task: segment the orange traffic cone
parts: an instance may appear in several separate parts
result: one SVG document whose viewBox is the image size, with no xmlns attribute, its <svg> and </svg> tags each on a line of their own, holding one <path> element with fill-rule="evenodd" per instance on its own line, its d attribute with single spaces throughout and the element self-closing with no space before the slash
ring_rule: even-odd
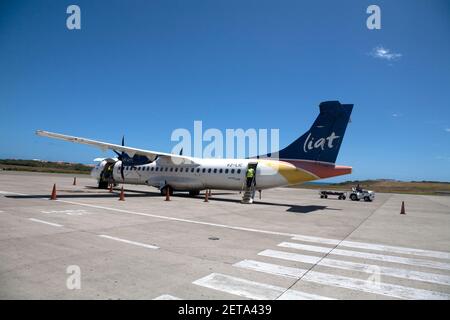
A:
<svg viewBox="0 0 450 320">
<path fill-rule="evenodd" d="M 74 177 L 73 184 L 74 185 L 76 185 L 76 177 Z"/>
<path fill-rule="evenodd" d="M 120 194 L 119 201 L 125 201 L 124 192 L 123 186 L 122 186 Z"/>
<path fill-rule="evenodd" d="M 206 190 L 205 193 L 205 197 L 204 202 L 208 202 L 208 190 Z"/>
<path fill-rule="evenodd" d="M 57 199 L 56 192 L 56 184 L 54 184 L 51 195 L 50 200 L 55 200 Z"/>
<path fill-rule="evenodd" d="M 406 214 L 405 209 L 404 201 L 402 201 L 401 209 L 400 214 Z"/>
</svg>

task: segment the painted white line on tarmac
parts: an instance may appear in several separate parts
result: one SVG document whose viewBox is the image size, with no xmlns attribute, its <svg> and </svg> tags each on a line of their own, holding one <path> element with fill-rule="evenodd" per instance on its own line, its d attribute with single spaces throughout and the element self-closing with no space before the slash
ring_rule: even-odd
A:
<svg viewBox="0 0 450 320">
<path fill-rule="evenodd" d="M 56 227 L 61 227 L 63 226 L 59 224 L 46 221 L 33 218 L 29 218 L 29 220 L 36 222 L 37 222 L 49 225 Z"/>
<path fill-rule="evenodd" d="M 362 263 L 358 263 L 347 261 L 338 260 L 334 259 L 324 258 L 318 264 L 319 266 L 323 266 L 347 270 L 367 273 L 372 274 L 376 272 L 383 276 L 387 276 L 404 279 L 438 284 L 445 285 L 450 285 L 450 276 L 439 274 L 404 269 L 381 266 L 370 264 Z"/>
<path fill-rule="evenodd" d="M 0 194 L 7 195 L 15 195 L 26 196 L 26 194 L 19 193 L 6 191 L 0 191 Z"/>
<path fill-rule="evenodd" d="M 289 289 L 278 298 L 277 300 L 335 300 L 337 299 L 322 296 L 314 294 L 307 293 L 296 290 Z"/>
<path fill-rule="evenodd" d="M 153 299 L 154 300 L 182 300 L 182 299 L 168 294 L 164 294 L 162 295 L 161 295 Z"/>
<path fill-rule="evenodd" d="M 287 290 L 281 287 L 266 284 L 217 273 L 213 273 L 209 275 L 193 282 L 193 284 L 239 296 L 252 299 L 261 300 L 273 300 L 278 298 L 291 299 L 295 297 L 297 299 L 329 299 L 329 298 L 298 291 L 296 290 L 288 290 L 283 298 L 283 293 Z"/>
<path fill-rule="evenodd" d="M 193 282 L 193 284 L 224 292 L 247 298 L 261 300 L 274 300 L 286 290 L 281 287 L 260 283 L 217 273 L 213 273 L 209 275 Z"/>
<path fill-rule="evenodd" d="M 273 264 L 252 260 L 244 260 L 232 265 L 235 267 L 266 273 L 274 275 L 287 277 L 297 279 L 304 275 L 308 271 L 305 269 L 295 268 L 289 267 Z"/>
<path fill-rule="evenodd" d="M 393 253 L 413 255 L 443 259 L 450 259 L 450 253 L 446 252 L 419 249 L 403 247 L 383 245 L 379 244 L 372 244 L 359 242 L 347 241 L 343 241 L 339 246 L 349 247 L 353 248 L 366 249 L 377 251 L 391 252 Z"/>
<path fill-rule="evenodd" d="M 277 245 L 283 247 L 301 250 L 323 253 L 327 254 L 338 255 L 365 259 L 376 260 L 386 262 L 396 263 L 437 269 L 450 270 L 450 264 L 436 261 L 401 257 L 370 253 L 338 249 L 334 249 L 325 247 L 306 245 L 295 243 L 287 242 L 283 242 Z"/>
<path fill-rule="evenodd" d="M 388 267 L 364 263 L 359 263 L 328 258 L 324 258 L 317 263 L 318 266 L 322 266 L 371 274 L 377 272 L 382 276 L 387 276 L 404 279 L 438 284 L 443 285 L 450 285 L 450 276 L 440 274 L 430 273 L 412 270 Z M 235 265 L 236 266 L 252 269 L 258 271 L 281 275 L 287 277 L 298 278 L 304 273 L 305 269 L 292 268 L 279 266 L 274 265 L 270 268 L 265 268 L 252 262 L 252 261 L 245 260 Z M 286 252 L 283 256 L 280 251 L 273 251 L 268 254 L 263 252 L 261 255 L 270 257 L 277 258 L 310 264 L 313 261 L 317 260 L 317 257 L 290 253 Z"/>
<path fill-rule="evenodd" d="M 292 240 L 295 240 L 308 242 L 312 242 L 324 244 L 333 245 L 338 245 L 341 241 L 336 239 L 332 239 L 317 237 L 311 236 L 297 235 L 292 238 Z"/>
<path fill-rule="evenodd" d="M 402 299 L 425 300 L 446 300 L 450 299 L 450 295 L 445 293 L 407 287 L 391 284 L 383 283 L 366 280 L 334 275 L 312 271 L 310 271 L 303 277 L 301 281 L 307 281 L 324 285 L 344 288 L 368 293 L 382 295 Z"/>
<path fill-rule="evenodd" d="M 132 211 L 123 209 L 113 208 L 83 203 L 63 200 L 55 200 L 59 202 L 89 207 L 99 209 L 107 210 L 117 212 L 143 216 L 160 219 L 172 221 L 182 222 L 194 224 L 210 226 L 223 228 L 241 231 L 245 231 L 266 234 L 277 235 L 281 236 L 292 237 L 296 236 L 296 234 L 280 232 L 243 227 L 227 225 L 187 219 L 158 215 Z"/>
<path fill-rule="evenodd" d="M 258 253 L 258 255 L 263 256 L 291 261 L 303 262 L 311 264 L 315 264 L 319 262 L 321 258 L 322 257 L 317 257 L 313 256 L 303 255 L 295 253 L 273 250 L 268 249 Z"/>
<path fill-rule="evenodd" d="M 381 251 L 402 254 L 415 255 L 435 258 L 444 259 L 450 259 L 450 253 L 448 252 L 428 250 L 388 245 L 367 243 L 363 242 L 349 241 L 344 241 L 340 242 L 340 240 L 324 238 L 299 235 L 292 238 L 292 240 L 295 240 L 307 242 L 314 242 L 323 244 L 336 245 L 353 248 L 365 249 L 377 251 Z"/>
<path fill-rule="evenodd" d="M 133 241 L 115 237 L 110 236 L 106 235 L 99 235 L 99 237 L 105 238 L 125 243 L 143 247 L 151 249 L 159 249 L 159 247 L 151 245 Z"/>
</svg>

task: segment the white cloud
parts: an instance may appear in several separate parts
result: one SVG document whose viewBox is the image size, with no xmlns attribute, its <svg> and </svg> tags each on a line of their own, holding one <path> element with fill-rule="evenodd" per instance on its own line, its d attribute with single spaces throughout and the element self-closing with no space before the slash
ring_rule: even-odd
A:
<svg viewBox="0 0 450 320">
<path fill-rule="evenodd" d="M 450 128 L 446 128 L 444 129 L 446 132 L 450 132 Z"/>
<path fill-rule="evenodd" d="M 392 117 L 397 118 L 397 117 L 401 117 L 404 115 L 400 113 L 394 113 L 393 112 Z"/>
<path fill-rule="evenodd" d="M 402 54 L 400 53 L 394 53 L 390 51 L 390 49 L 385 48 L 382 46 L 377 46 L 379 47 L 375 47 L 370 54 L 372 57 L 385 60 L 392 61 L 400 59 L 402 56 Z"/>
</svg>

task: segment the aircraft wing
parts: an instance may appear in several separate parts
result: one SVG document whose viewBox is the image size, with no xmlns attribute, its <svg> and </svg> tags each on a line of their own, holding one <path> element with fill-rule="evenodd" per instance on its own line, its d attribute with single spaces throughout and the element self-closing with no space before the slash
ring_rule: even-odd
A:
<svg viewBox="0 0 450 320">
<path fill-rule="evenodd" d="M 127 153 L 131 158 L 136 154 L 146 156 L 149 160 L 154 161 L 158 157 L 163 158 L 171 161 L 175 164 L 196 164 L 191 157 L 166 153 L 140 149 L 119 145 L 78 137 L 49 132 L 41 130 L 37 130 L 36 133 L 38 136 L 42 136 L 57 139 L 68 141 L 75 143 L 90 145 L 98 148 L 104 151 L 108 150 L 114 150 L 119 152 L 123 152 Z"/>
</svg>

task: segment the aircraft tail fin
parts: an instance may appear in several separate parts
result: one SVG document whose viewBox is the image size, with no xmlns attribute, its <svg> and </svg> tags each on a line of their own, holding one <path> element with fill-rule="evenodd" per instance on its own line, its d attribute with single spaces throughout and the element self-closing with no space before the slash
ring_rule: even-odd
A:
<svg viewBox="0 0 450 320">
<path fill-rule="evenodd" d="M 325 162 L 334 164 L 336 160 L 350 117 L 353 108 L 353 104 L 342 104 L 338 101 L 326 101 L 319 104 L 320 113 L 309 130 L 285 148 L 279 151 L 278 155 L 279 159 L 305 160 Z"/>
</svg>

